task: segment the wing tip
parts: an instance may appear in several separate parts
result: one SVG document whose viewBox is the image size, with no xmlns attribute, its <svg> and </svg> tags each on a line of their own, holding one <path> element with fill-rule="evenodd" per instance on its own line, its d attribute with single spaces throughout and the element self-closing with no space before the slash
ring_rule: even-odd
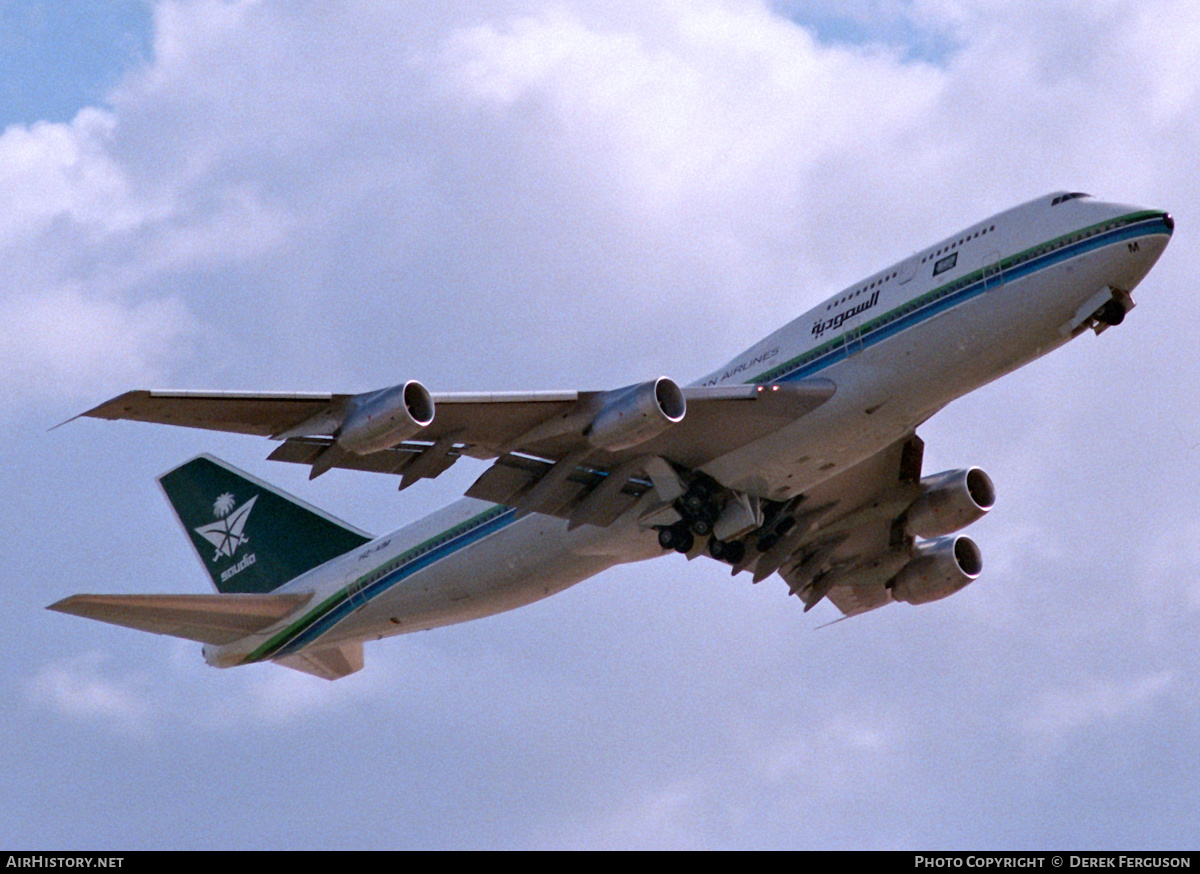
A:
<svg viewBox="0 0 1200 874">
<path fill-rule="evenodd" d="M 129 410 L 116 411 L 111 408 L 134 396 L 151 394 L 145 390 L 132 390 L 113 397 L 89 409 L 72 416 L 65 420 L 48 428 L 47 432 L 53 431 L 81 418 L 87 417 L 112 420 L 124 418 L 121 413 Z"/>
</svg>

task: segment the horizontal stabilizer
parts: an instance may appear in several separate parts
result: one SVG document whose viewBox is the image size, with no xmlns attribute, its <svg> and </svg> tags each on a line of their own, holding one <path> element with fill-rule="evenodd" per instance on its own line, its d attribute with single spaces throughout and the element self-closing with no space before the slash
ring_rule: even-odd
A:
<svg viewBox="0 0 1200 874">
<path fill-rule="evenodd" d="M 311 599 L 311 594 L 226 594 L 204 595 L 83 595 L 72 596 L 51 605 L 47 609 L 159 634 L 173 636 L 215 645 L 227 644 L 264 629 L 299 609 Z"/>
<path fill-rule="evenodd" d="M 335 680 L 361 670 L 364 663 L 364 650 L 362 641 L 353 641 L 312 650 L 303 650 L 294 654 L 275 660 L 276 664 L 307 673 L 329 680 Z"/>
</svg>

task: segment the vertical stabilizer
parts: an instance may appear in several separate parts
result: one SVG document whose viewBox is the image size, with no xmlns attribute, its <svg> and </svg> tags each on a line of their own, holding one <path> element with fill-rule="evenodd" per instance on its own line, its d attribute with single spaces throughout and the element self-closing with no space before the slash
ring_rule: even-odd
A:
<svg viewBox="0 0 1200 874">
<path fill-rule="evenodd" d="M 211 456 L 201 455 L 159 477 L 161 487 L 219 593 L 268 593 L 309 570 L 372 540 L 371 536 Z"/>
</svg>

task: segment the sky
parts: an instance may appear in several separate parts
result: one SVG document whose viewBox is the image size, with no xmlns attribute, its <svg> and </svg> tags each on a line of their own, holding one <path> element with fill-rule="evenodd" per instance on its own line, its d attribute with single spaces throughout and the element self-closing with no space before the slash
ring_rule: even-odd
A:
<svg viewBox="0 0 1200 874">
<path fill-rule="evenodd" d="M 1116 849 L 1196 847 L 1200 739 L 1200 419 L 1192 293 L 1200 196 L 1200 6 L 1185 0 L 860 0 L 856 2 L 483 2 L 454 7 L 349 0 L 333 4 L 246 0 L 4 1 L 0 7 L 0 424 L 4 445 L 0 539 L 0 845 L 15 848 L 667 848 Z M 1172 211 L 1177 232 L 1120 328 L 1090 335 L 954 403 L 921 428 L 927 472 L 980 464 L 997 483 L 997 508 L 969 531 L 984 551 L 984 576 L 953 598 L 918 607 L 899 604 L 830 628 L 831 605 L 804 614 L 777 577 L 753 586 L 713 562 L 673 556 L 614 569 L 532 606 L 480 621 L 367 645 L 365 670 L 335 684 L 268 664 L 215 671 L 192 644 L 51 613 L 44 606 L 76 592 L 207 592 L 207 583 L 154 478 L 197 453 L 208 451 L 378 534 L 453 501 L 484 468 L 466 463 L 400 494 L 392 477 L 336 471 L 309 483 L 305 471 L 265 461 L 269 441 L 128 423 L 61 421 L 133 387 L 356 392 L 417 378 L 435 391 L 609 388 L 666 374 L 687 383 L 853 281 L 987 215 L 1060 188 Z"/>
</svg>

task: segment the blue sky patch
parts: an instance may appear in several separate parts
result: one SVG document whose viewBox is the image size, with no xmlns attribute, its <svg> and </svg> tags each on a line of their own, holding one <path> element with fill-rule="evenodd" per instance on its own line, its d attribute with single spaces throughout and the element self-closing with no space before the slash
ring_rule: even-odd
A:
<svg viewBox="0 0 1200 874">
<path fill-rule="evenodd" d="M 844 44 L 859 46 L 878 45 L 901 50 L 907 60 L 917 60 L 945 66 L 957 47 L 948 34 L 920 24 L 901 12 L 893 14 L 863 12 L 843 14 L 838 6 L 826 7 L 820 4 L 803 3 L 798 0 L 772 0 L 771 7 L 780 15 L 813 32 L 818 41 L 829 45 Z"/>
<path fill-rule="evenodd" d="M 141 0 L 77 0 L 68 4 L 49 0 L 22 0 L 0 4 L 0 129 L 15 123 L 29 124 L 41 120 L 56 122 L 69 121 L 82 107 L 103 104 L 106 92 L 118 83 L 123 73 L 150 56 L 153 17 L 149 5 Z"/>
</svg>

